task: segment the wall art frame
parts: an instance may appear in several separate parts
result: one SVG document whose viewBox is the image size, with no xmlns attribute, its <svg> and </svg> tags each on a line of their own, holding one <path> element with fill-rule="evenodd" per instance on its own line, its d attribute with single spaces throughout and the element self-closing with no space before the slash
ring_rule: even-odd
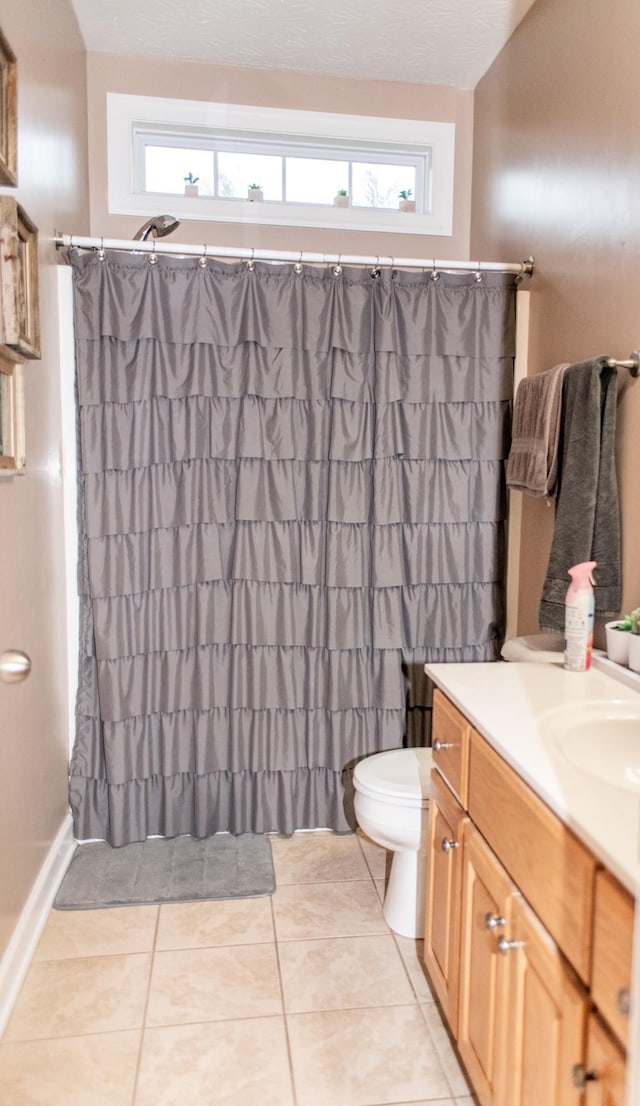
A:
<svg viewBox="0 0 640 1106">
<path fill-rule="evenodd" d="M 25 443 L 24 365 L 22 361 L 10 360 L 0 352 L 0 477 L 22 475 L 26 472 Z"/>
<path fill-rule="evenodd" d="M 14 186 L 18 184 L 17 163 L 17 60 L 0 27 L 0 184 Z"/>
<path fill-rule="evenodd" d="M 34 359 L 40 359 L 40 335 L 38 269 L 38 229 L 13 196 L 0 196 L 0 343 L 8 357 Z"/>
</svg>

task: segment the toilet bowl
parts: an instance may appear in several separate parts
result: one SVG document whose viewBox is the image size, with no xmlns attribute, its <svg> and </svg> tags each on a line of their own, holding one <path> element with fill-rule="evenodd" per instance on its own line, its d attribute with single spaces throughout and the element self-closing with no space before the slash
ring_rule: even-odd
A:
<svg viewBox="0 0 640 1106">
<path fill-rule="evenodd" d="M 383 906 L 384 917 L 390 928 L 401 935 L 414 938 L 424 936 L 426 859 L 432 753 L 430 747 L 393 750 L 375 754 L 360 761 L 354 771 L 354 807 L 358 823 L 363 831 L 376 843 L 393 852 L 392 864 Z"/>
</svg>

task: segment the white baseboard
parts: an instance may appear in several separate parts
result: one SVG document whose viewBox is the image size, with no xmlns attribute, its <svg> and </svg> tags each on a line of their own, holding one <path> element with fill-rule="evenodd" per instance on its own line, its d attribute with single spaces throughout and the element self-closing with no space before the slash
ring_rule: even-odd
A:
<svg viewBox="0 0 640 1106">
<path fill-rule="evenodd" d="M 77 844 L 73 836 L 71 815 L 67 814 L 37 877 L 5 952 L 0 962 L 0 1036 L 4 1030 L 20 990 L 52 905 Z"/>
</svg>

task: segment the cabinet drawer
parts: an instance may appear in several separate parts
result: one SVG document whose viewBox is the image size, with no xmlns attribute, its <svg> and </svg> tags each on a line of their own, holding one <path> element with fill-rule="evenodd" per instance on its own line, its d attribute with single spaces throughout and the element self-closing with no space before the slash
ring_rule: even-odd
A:
<svg viewBox="0 0 640 1106">
<path fill-rule="evenodd" d="M 452 790 L 466 808 L 467 801 L 468 748 L 470 725 L 464 716 L 443 694 L 440 690 L 436 689 L 433 696 L 432 745 L 433 762 L 447 782 Z"/>
<path fill-rule="evenodd" d="M 478 733 L 472 730 L 470 735 L 469 798 L 468 809 L 471 817 L 557 944 L 584 982 L 589 983 L 591 953 L 591 926 L 595 864 L 595 859 L 559 819 L 531 790 Z"/>
<path fill-rule="evenodd" d="M 626 1046 L 629 1018 L 625 1008 L 631 989 L 631 966 L 633 941 L 634 907 L 632 896 L 607 872 L 599 870 L 596 875 L 595 908 L 592 974 L 592 998 L 600 1012 L 622 1043 Z"/>
</svg>

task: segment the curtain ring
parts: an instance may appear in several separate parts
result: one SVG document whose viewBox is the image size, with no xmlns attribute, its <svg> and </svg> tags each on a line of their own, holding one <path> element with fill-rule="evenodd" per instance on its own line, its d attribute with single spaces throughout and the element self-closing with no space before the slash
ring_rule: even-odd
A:
<svg viewBox="0 0 640 1106">
<path fill-rule="evenodd" d="M 479 260 L 477 269 L 474 273 L 474 279 L 476 283 L 482 283 L 483 279 L 483 275 L 481 271 L 481 263 Z"/>
<path fill-rule="evenodd" d="M 334 276 L 340 276 L 342 273 L 341 258 L 341 254 L 339 254 L 337 264 L 334 266 L 333 271 Z"/>
<path fill-rule="evenodd" d="M 303 268 L 302 261 L 303 251 L 300 251 L 299 259 L 294 265 L 294 273 L 299 274 L 303 272 Z"/>
<path fill-rule="evenodd" d="M 197 264 L 201 269 L 205 269 L 208 265 L 207 250 L 207 245 L 205 244 L 203 248 L 203 253 L 198 260 Z"/>
<path fill-rule="evenodd" d="M 436 260 L 434 257 L 433 262 L 433 266 L 431 274 L 431 278 L 434 283 L 440 279 L 440 274 L 436 266 Z"/>
<path fill-rule="evenodd" d="M 102 236 L 100 239 L 100 247 L 96 251 L 96 256 L 98 260 L 103 261 L 105 260 L 107 255 L 103 245 L 104 240 Z"/>
<path fill-rule="evenodd" d="M 152 244 L 152 252 L 147 256 L 147 260 L 150 265 L 157 265 L 158 261 L 158 257 L 156 254 L 156 241 L 154 237 Z"/>
<path fill-rule="evenodd" d="M 376 262 L 374 266 L 371 270 L 371 276 L 376 279 L 380 277 L 380 258 L 378 254 L 376 257 Z"/>
<path fill-rule="evenodd" d="M 248 271 L 252 272 L 255 267 L 255 263 L 254 259 L 255 249 L 251 247 L 251 254 L 250 258 L 247 262 L 246 267 Z"/>
<path fill-rule="evenodd" d="M 395 262 L 393 256 L 390 255 L 390 276 L 392 279 L 394 278 L 396 273 L 395 266 Z"/>
</svg>

